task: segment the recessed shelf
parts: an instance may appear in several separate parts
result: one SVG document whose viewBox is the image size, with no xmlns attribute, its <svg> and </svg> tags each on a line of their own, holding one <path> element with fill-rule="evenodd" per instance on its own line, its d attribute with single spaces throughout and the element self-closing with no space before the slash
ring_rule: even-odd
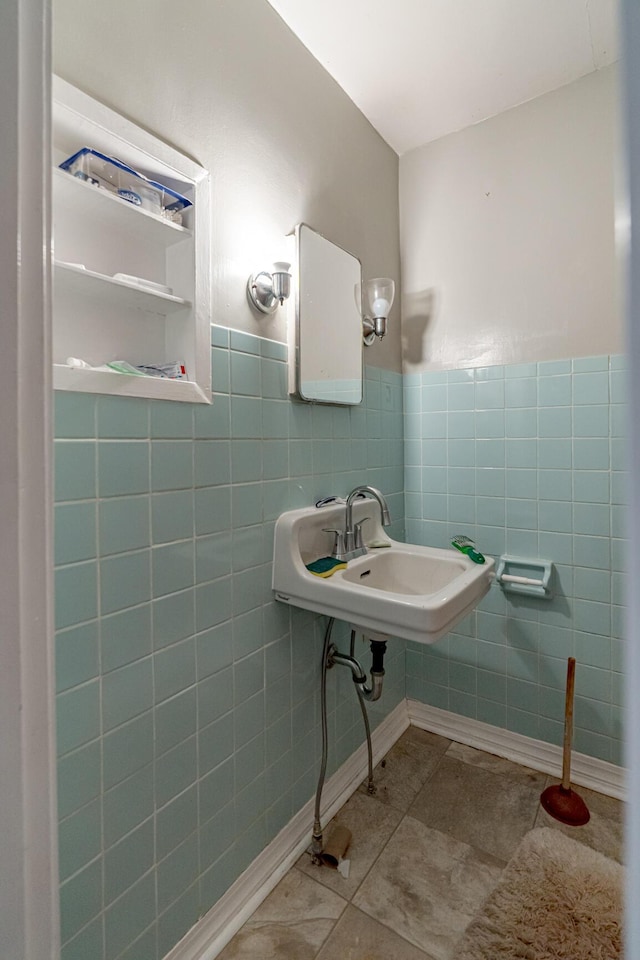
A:
<svg viewBox="0 0 640 960">
<path fill-rule="evenodd" d="M 168 144 L 59 78 L 53 78 L 52 136 L 53 248 L 53 333 L 54 385 L 55 389 L 203 403 L 212 403 L 210 346 L 211 294 L 210 271 L 210 177 L 207 170 Z M 121 161 L 192 201 L 182 226 L 68 173 L 57 165 L 85 145 Z M 79 357 L 98 367 L 115 358 L 134 363 L 184 363 L 190 381 L 127 375 L 108 370 L 73 368 L 66 365 L 66 357 Z"/>
<path fill-rule="evenodd" d="M 89 392 L 113 395 L 143 397 L 147 398 L 187 402 L 198 402 L 209 401 L 204 392 L 198 384 L 192 381 L 178 380 L 150 377 L 141 377 L 109 371 L 86 369 L 68 366 L 64 364 L 53 364 L 53 383 L 54 389 L 83 392 Z"/>
<path fill-rule="evenodd" d="M 126 229 L 127 233 L 143 244 L 155 240 L 161 240 L 163 244 L 168 245 L 181 242 L 192 237 L 192 231 L 165 218 L 136 206 L 108 191 L 85 182 L 58 168 L 53 167 L 53 187 L 54 219 L 56 214 L 68 215 L 75 210 L 85 219 L 89 219 L 97 230 L 109 231 Z"/>
<path fill-rule="evenodd" d="M 159 314 L 166 315 L 192 308 L 191 302 L 181 298 L 92 271 L 71 265 L 57 262 L 54 265 L 54 290 L 58 293 L 65 292 L 106 302 Z"/>
</svg>

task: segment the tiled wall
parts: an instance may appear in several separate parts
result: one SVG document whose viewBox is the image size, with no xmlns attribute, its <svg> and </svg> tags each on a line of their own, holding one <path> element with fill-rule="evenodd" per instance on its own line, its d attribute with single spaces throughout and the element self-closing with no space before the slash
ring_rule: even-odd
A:
<svg viewBox="0 0 640 960">
<path fill-rule="evenodd" d="M 319 763 L 319 673 L 323 620 L 272 602 L 270 586 L 273 524 L 280 511 L 313 503 L 321 496 L 346 493 L 359 482 L 371 482 L 388 494 L 396 536 L 403 536 L 402 385 L 401 375 L 368 368 L 364 404 L 354 408 L 314 407 L 287 400 L 284 345 L 222 328 L 212 328 L 215 401 L 209 406 L 65 393 L 56 394 L 56 595 L 62 960 L 159 960 L 216 900 L 314 792 Z M 358 703 L 347 670 L 329 673 L 331 770 L 344 761 L 363 740 Z M 383 699 L 371 709 L 373 725 L 405 696 L 404 642 L 390 644 Z M 347 643 L 346 625 L 337 625 L 336 637 Z"/>
<path fill-rule="evenodd" d="M 445 547 L 458 532 L 472 536 L 482 553 L 550 559 L 555 565 L 555 597 L 551 602 L 506 594 L 495 584 L 476 612 L 432 648 L 410 644 L 407 651 L 407 696 L 542 740 L 561 743 L 567 656 L 577 657 L 574 746 L 577 750 L 612 762 L 621 763 L 622 699 L 622 611 L 624 580 L 624 365 L 621 357 L 605 357 L 406 375 L 405 379 L 405 438 L 407 539 Z"/>
</svg>

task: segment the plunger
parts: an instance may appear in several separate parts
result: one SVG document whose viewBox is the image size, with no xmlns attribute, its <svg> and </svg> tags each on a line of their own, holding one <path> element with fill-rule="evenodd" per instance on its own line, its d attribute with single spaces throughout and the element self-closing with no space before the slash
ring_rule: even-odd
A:
<svg viewBox="0 0 640 960">
<path fill-rule="evenodd" d="M 571 657 L 568 661 L 565 706 L 565 717 L 563 753 L 562 783 L 558 785 L 552 785 L 546 788 L 541 795 L 540 801 L 544 810 L 558 821 L 571 826 L 580 826 L 586 824 L 590 818 L 590 813 L 583 799 L 570 786 L 570 769 L 573 726 L 573 704 L 575 680 L 575 658 Z"/>
</svg>

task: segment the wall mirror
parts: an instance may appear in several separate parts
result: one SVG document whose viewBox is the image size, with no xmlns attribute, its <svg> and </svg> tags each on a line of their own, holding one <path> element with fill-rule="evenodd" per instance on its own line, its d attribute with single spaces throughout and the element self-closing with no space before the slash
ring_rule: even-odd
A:
<svg viewBox="0 0 640 960">
<path fill-rule="evenodd" d="M 362 324 L 360 308 L 362 274 L 359 260 L 306 225 L 300 223 L 295 229 L 295 296 L 292 300 L 296 318 L 289 328 L 295 339 L 290 355 L 295 358 L 292 393 L 304 401 L 345 405 L 361 403 L 363 393 L 363 357 Z"/>
</svg>

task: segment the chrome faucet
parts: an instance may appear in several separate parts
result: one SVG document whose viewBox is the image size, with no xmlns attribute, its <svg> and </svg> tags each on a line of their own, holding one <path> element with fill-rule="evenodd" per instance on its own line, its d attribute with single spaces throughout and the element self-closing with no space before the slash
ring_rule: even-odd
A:
<svg viewBox="0 0 640 960">
<path fill-rule="evenodd" d="M 366 554 L 367 550 L 363 543 L 362 526 L 368 518 L 354 523 L 353 518 L 353 502 L 358 496 L 368 495 L 379 503 L 382 526 L 388 526 L 391 522 L 390 515 L 387 503 L 383 495 L 378 489 L 368 485 L 359 485 L 352 490 L 348 496 L 346 503 L 345 526 L 344 531 L 334 530 L 326 530 L 336 534 L 333 555 L 336 559 L 347 561 Z"/>
</svg>

